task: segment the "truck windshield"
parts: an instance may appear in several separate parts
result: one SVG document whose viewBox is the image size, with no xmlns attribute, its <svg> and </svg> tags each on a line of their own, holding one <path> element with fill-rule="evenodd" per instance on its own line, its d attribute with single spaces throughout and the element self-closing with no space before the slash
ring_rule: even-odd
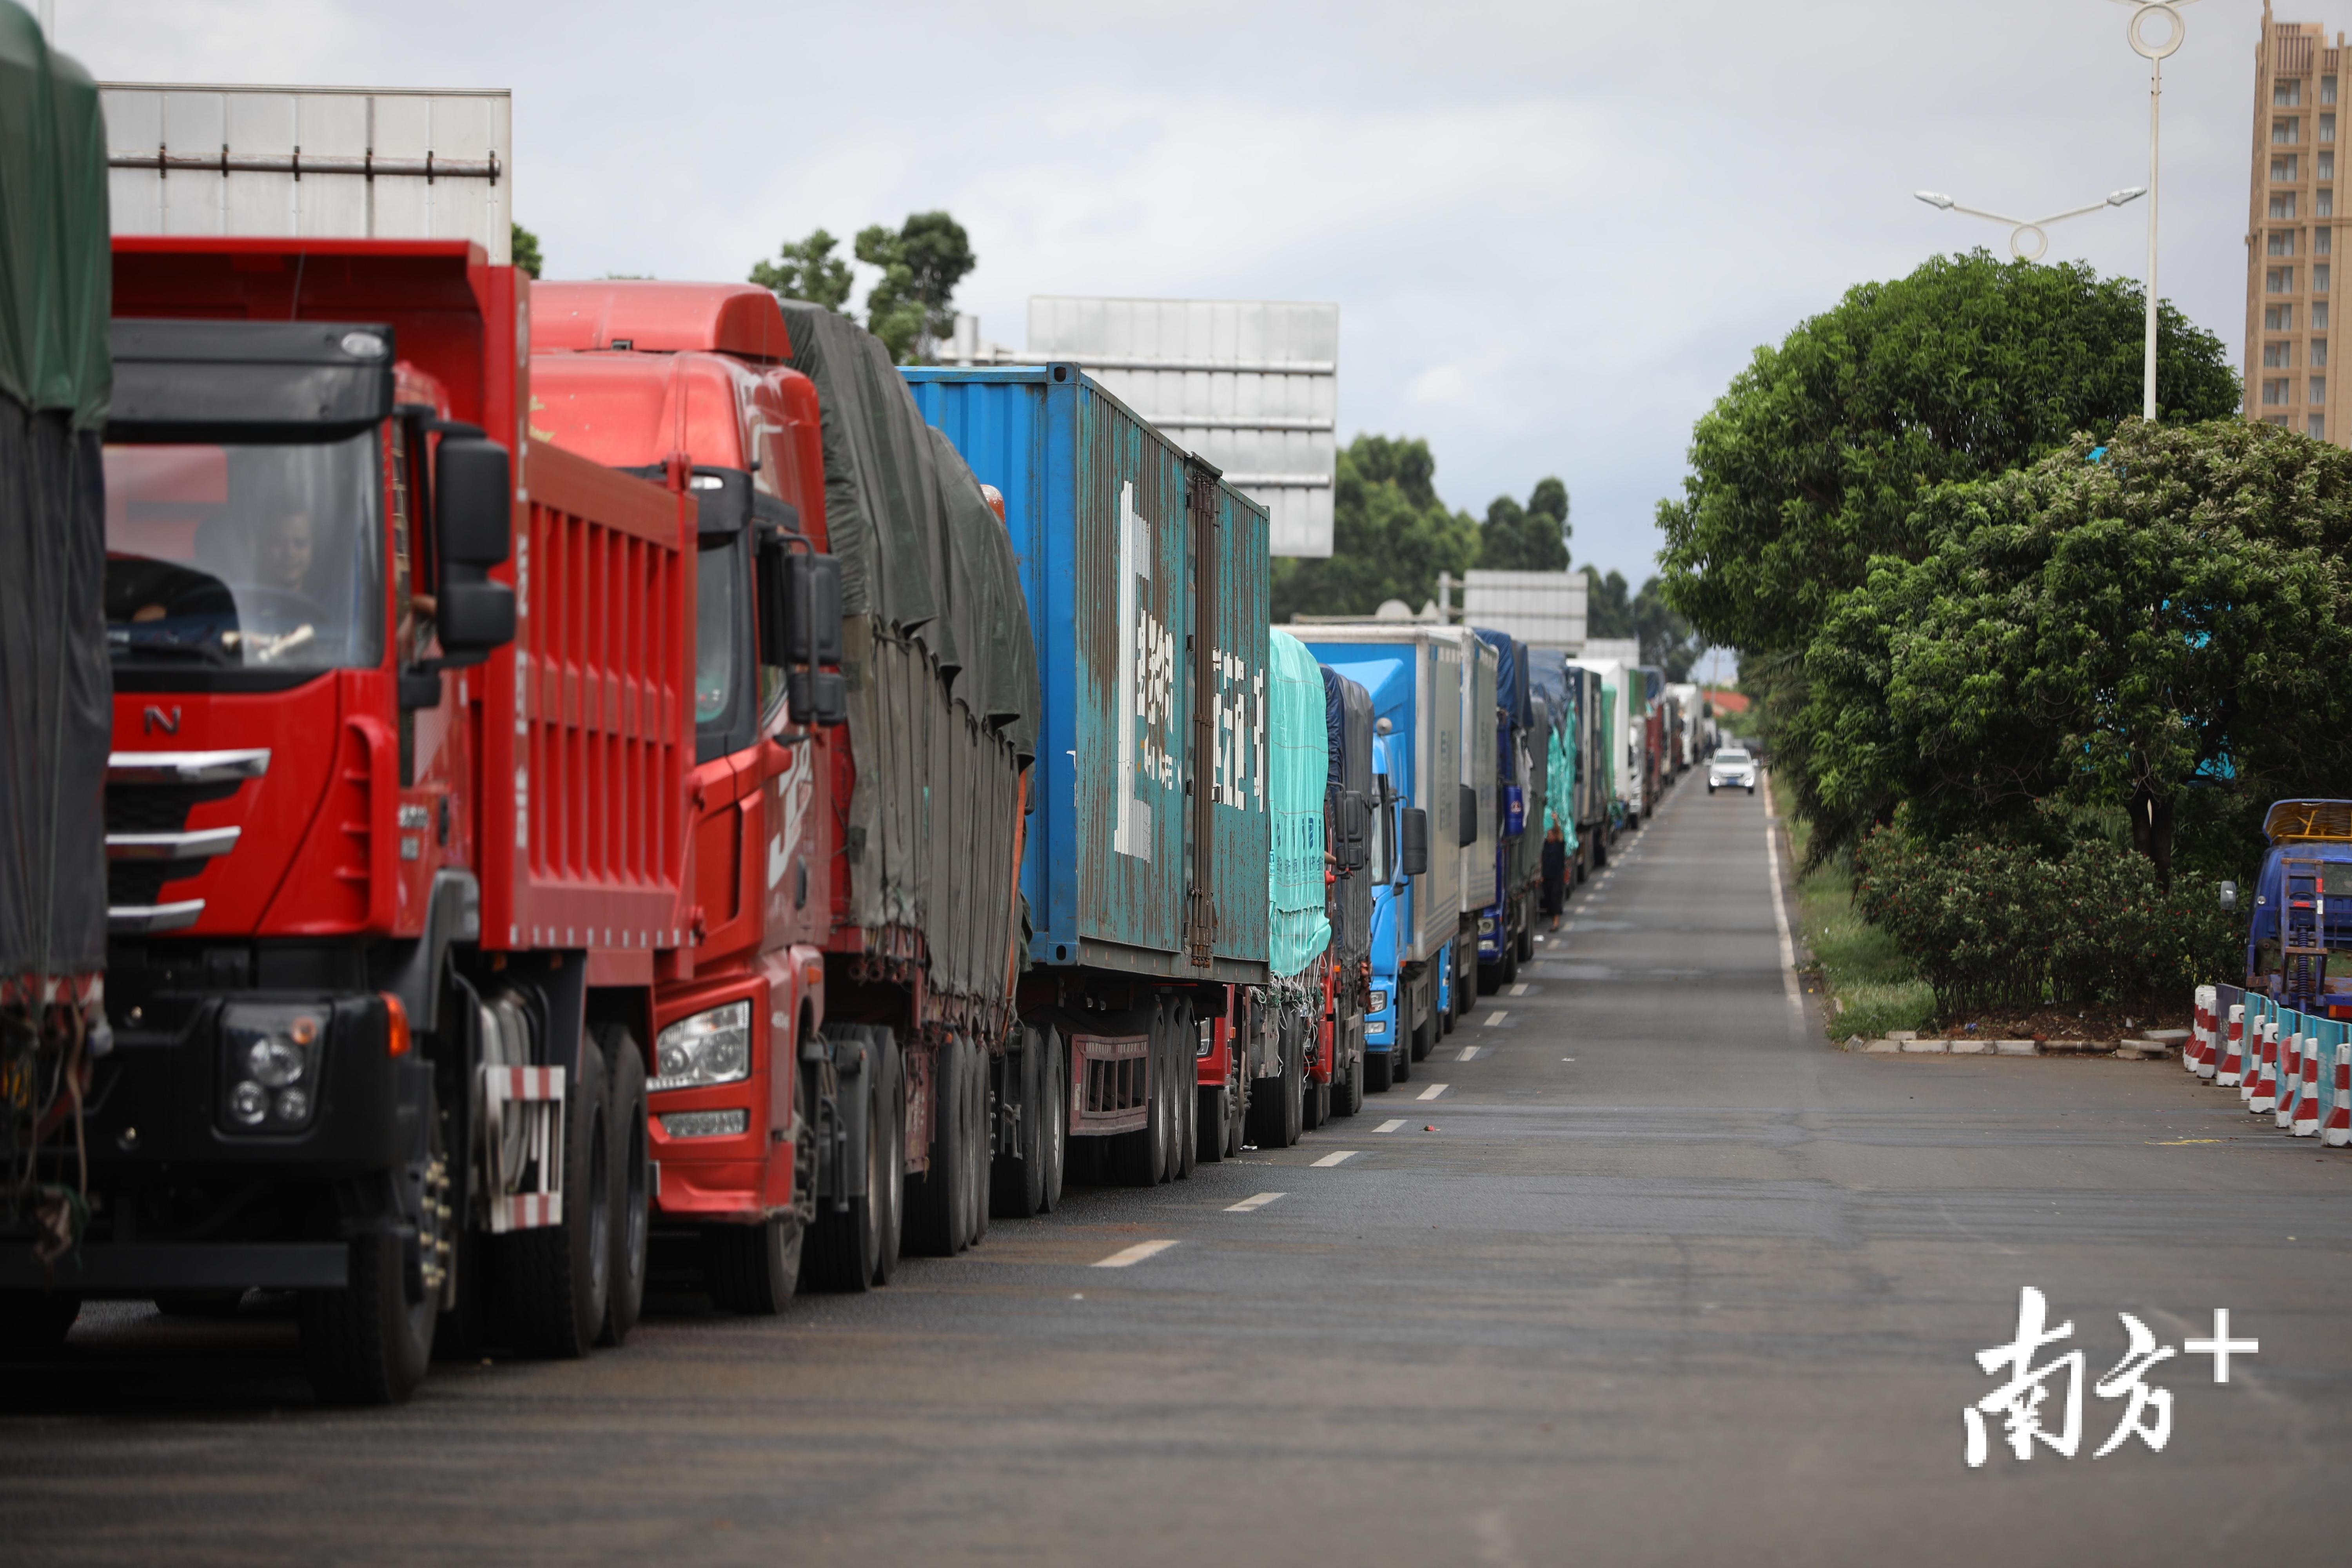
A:
<svg viewBox="0 0 2352 1568">
<path fill-rule="evenodd" d="M 738 553 L 732 539 L 706 543 L 698 553 L 697 656 L 695 699 L 697 726 L 707 726 L 732 716 L 738 676 Z"/>
<path fill-rule="evenodd" d="M 107 523 L 105 606 L 110 655 L 116 668 L 179 673 L 222 668 L 308 671 L 374 666 L 383 654 L 383 467 L 375 432 L 329 443 L 269 445 L 187 444 L 109 445 L 104 448 Z"/>
</svg>

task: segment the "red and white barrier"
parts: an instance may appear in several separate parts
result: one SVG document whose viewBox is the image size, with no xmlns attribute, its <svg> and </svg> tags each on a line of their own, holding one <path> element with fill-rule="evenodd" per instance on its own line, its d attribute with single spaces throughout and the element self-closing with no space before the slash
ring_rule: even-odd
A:
<svg viewBox="0 0 2352 1568">
<path fill-rule="evenodd" d="M 2216 1074 L 2214 1066 L 2216 986 L 2206 985 L 2196 987 L 2190 1047 L 2182 1053 L 2182 1063 L 2186 1070 L 2210 1079 Z"/>
<path fill-rule="evenodd" d="M 2315 1136 L 2321 1123 L 2319 1049 L 2315 1037 L 2306 1037 L 2300 1057 L 2300 1091 L 2295 1099 L 2290 1130 L 2296 1138 Z"/>
<path fill-rule="evenodd" d="M 2244 1051 L 2245 1009 L 2242 1004 L 2234 1004 L 2228 1009 L 2222 1056 L 2213 1079 L 2219 1087 L 2237 1087 L 2242 1082 L 2244 1072 Z"/>
<path fill-rule="evenodd" d="M 2352 1041 L 2336 1047 L 2333 1067 L 2331 1104 L 2320 1133 L 2325 1144 L 2336 1147 L 2352 1146 Z"/>
<path fill-rule="evenodd" d="M 2302 1055 L 2305 1037 L 2298 1027 L 2290 1025 L 2282 1037 L 2273 1114 L 2274 1125 L 2281 1130 L 2291 1130 L 2294 1109 L 2302 1079 Z"/>
<path fill-rule="evenodd" d="M 2259 1068 L 2246 1097 L 2246 1106 L 2249 1112 L 2257 1115 L 2275 1111 L 2279 1089 L 2278 1026 L 2277 1021 L 2266 1018 L 2262 1021 Z"/>
</svg>

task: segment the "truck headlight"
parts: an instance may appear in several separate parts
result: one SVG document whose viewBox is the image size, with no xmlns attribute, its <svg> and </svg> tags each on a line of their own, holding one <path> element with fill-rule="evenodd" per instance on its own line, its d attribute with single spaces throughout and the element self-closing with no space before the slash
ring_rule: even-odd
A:
<svg viewBox="0 0 2352 1568">
<path fill-rule="evenodd" d="M 293 1131 L 308 1125 L 313 1118 L 327 1031 L 328 1009 L 311 1005 L 234 1004 L 222 1009 L 220 1027 L 224 1092 L 218 1117 L 226 1131 L 252 1132 Z"/>
<path fill-rule="evenodd" d="M 751 1035 L 751 1004 L 740 1001 L 697 1014 L 662 1029 L 656 1040 L 656 1076 L 646 1085 L 649 1091 L 720 1084 L 746 1079 L 749 1070 Z"/>
<path fill-rule="evenodd" d="M 1496 921 L 1490 917 L 1481 917 L 1478 922 L 1478 931 L 1481 935 L 1489 935 L 1494 933 L 1496 929 Z"/>
<path fill-rule="evenodd" d="M 1384 989 L 1376 988 L 1370 991 L 1368 1003 L 1369 1013 L 1377 1014 L 1385 1012 L 1389 1005 L 1389 993 Z"/>
</svg>

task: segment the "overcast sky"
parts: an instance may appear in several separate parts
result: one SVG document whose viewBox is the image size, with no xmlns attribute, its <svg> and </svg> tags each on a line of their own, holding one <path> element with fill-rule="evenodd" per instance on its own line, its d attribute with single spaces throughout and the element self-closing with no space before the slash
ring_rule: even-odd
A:
<svg viewBox="0 0 2352 1568">
<path fill-rule="evenodd" d="M 2007 243 L 2004 230 L 1914 202 L 1922 187 L 1994 209 L 2040 215 L 2147 181 L 2147 73 L 2113 0 L 1926 0 L 1287 5 L 1266 0 L 964 0 L 964 4 L 445 0 L 57 0 L 57 40 L 101 79 L 513 89 L 518 217 L 541 236 L 550 275 L 737 279 L 784 238 L 946 207 L 970 229 L 980 264 L 958 297 L 992 339 L 1020 346 L 1031 293 L 1337 300 L 1341 308 L 1339 429 L 1427 437 L 1446 500 L 1470 510 L 1558 473 L 1572 492 L 1575 558 L 1641 578 L 1652 569 L 1654 503 L 1678 488 L 1690 426 L 1751 353 L 1859 280 L 1899 275 L 1938 250 Z M 2257 0 L 2200 0 L 2166 73 L 2163 292 L 2240 353 Z M 2049 254 L 2137 278 L 2145 263 L 2142 205 L 2058 225 Z M 2280 11 L 2280 16 L 2352 28 L 2352 0 Z"/>
</svg>

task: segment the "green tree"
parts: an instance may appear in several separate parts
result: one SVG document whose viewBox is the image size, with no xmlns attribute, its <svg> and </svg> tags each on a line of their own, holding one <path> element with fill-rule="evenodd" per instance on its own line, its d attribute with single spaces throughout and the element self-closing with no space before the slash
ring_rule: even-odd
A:
<svg viewBox="0 0 2352 1568">
<path fill-rule="evenodd" d="M 1820 845 L 1852 842 L 1873 822 L 1898 820 L 1933 839 L 1982 833 L 2053 844 L 2086 832 L 2126 833 L 2167 879 L 2177 861 L 2218 875 L 2237 871 L 2259 845 L 2259 817 L 2271 799 L 2299 795 L 2341 795 L 2352 766 L 2352 452 L 2231 417 L 2189 427 L 2126 422 L 2096 462 L 2086 437 L 2023 471 L 1934 492 L 1916 525 L 1934 544 L 1922 561 L 1880 556 L 1864 586 L 1841 602 L 1806 655 L 1807 699 L 1790 728 L 1811 763 L 1799 784 Z"/>
<path fill-rule="evenodd" d="M 1840 595 L 1863 584 L 1874 556 L 1921 559 L 1930 540 L 1913 519 L 1919 499 L 1939 483 L 1992 477 L 2064 447 L 2078 431 L 2105 438 L 2142 407 L 2143 295 L 2137 285 L 2077 264 L 1999 263 L 1982 250 L 1932 259 L 1903 279 L 1856 286 L 1831 310 L 1804 321 L 1778 346 L 1763 348 L 1695 428 L 1683 496 L 1659 505 L 1666 595 L 1707 640 L 1751 652 L 1801 653 Z M 2160 310 L 2158 389 L 2165 421 L 2194 422 L 2235 413 L 2241 393 L 2221 342 L 2165 305 Z"/>
<path fill-rule="evenodd" d="M 1661 667 L 1668 682 L 1684 682 L 1703 647 L 1686 619 L 1666 600 L 1660 578 L 1654 575 L 1645 581 L 1634 597 L 1631 608 L 1635 635 L 1641 646 L 1642 662 Z"/>
<path fill-rule="evenodd" d="M 1510 496 L 1497 497 L 1489 506 L 1480 534 L 1478 566 L 1491 569 L 1564 573 L 1569 567 L 1570 501 L 1565 484 L 1556 477 L 1540 479 L 1524 508 Z"/>
<path fill-rule="evenodd" d="M 1588 586 L 1588 609 L 1587 634 L 1590 638 L 1618 640 L 1639 638 L 1639 628 L 1628 594 L 1628 584 L 1622 574 L 1612 570 L 1604 576 L 1590 563 L 1583 569 Z"/>
<path fill-rule="evenodd" d="M 1433 491 L 1434 459 L 1425 440 L 1363 435 L 1339 452 L 1334 500 L 1334 551 L 1325 559 L 1281 558 L 1273 563 L 1271 616 L 1279 624 L 1299 615 L 1370 615 L 1387 599 L 1399 599 L 1416 610 L 1435 597 L 1438 573 L 1460 574 L 1477 560 L 1478 526 L 1468 513 L 1450 510 Z"/>
<path fill-rule="evenodd" d="M 867 295 L 868 329 L 882 340 L 900 364 L 928 361 L 932 344 L 953 329 L 952 293 L 977 263 L 966 232 L 945 210 L 910 215 L 896 234 L 879 224 L 859 231 L 854 245 L 857 260 L 881 269 L 883 275 Z"/>
<path fill-rule="evenodd" d="M 854 285 L 849 261 L 833 256 L 838 240 L 821 226 L 801 240 L 782 243 L 777 261 L 755 261 L 747 280 L 787 298 L 816 304 L 829 310 L 841 310 L 845 307 Z"/>
<path fill-rule="evenodd" d="M 543 266 L 539 238 L 535 233 L 514 222 L 510 226 L 510 263 L 534 279 L 541 278 Z"/>
</svg>

